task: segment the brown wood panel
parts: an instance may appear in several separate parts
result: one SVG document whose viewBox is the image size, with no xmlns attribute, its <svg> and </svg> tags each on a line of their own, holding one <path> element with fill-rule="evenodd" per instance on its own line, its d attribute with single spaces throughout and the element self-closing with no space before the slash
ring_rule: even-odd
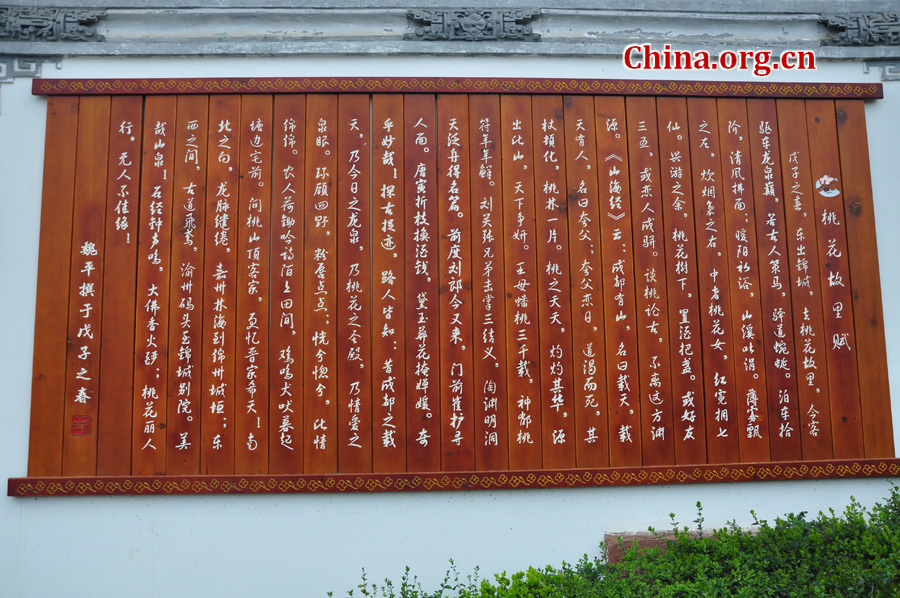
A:
<svg viewBox="0 0 900 598">
<path fill-rule="evenodd" d="M 864 104 L 862 100 L 836 100 L 835 104 L 844 194 L 845 217 L 858 362 L 862 421 L 866 457 L 894 457 L 894 450 L 885 337 L 875 227 L 875 219 L 870 171 Z"/>
<path fill-rule="evenodd" d="M 238 203 L 241 100 L 240 96 L 210 95 L 209 112 L 204 272 L 202 353 L 201 443 L 201 474 L 223 474 L 233 472 L 234 467 L 235 351 L 237 325 L 235 318 L 237 279 L 237 218 Z"/>
<path fill-rule="evenodd" d="M 774 100 L 747 100 L 747 109 L 751 167 L 759 265 L 760 299 L 768 400 L 769 438 L 772 461 L 791 461 L 801 459 L 801 439 L 797 395 L 797 372 L 796 353 L 792 332 L 794 328 L 791 299 L 781 166 L 776 105 Z"/>
<path fill-rule="evenodd" d="M 867 459 L 836 462 L 790 462 L 755 464 L 736 464 L 524 471 L 490 471 L 475 475 L 470 472 L 445 472 L 382 474 L 269 475 L 243 476 L 186 476 L 176 479 L 167 476 L 98 478 L 94 477 L 74 477 L 10 478 L 6 488 L 9 497 L 28 498 L 71 496 L 132 496 L 277 495 L 298 494 L 313 495 L 332 494 L 357 495 L 362 492 L 376 493 L 469 491 L 534 490 L 621 487 L 723 483 L 731 484 L 722 491 L 734 492 L 741 490 L 733 483 L 814 480 L 886 479 L 900 474 L 900 459 Z M 697 492 L 697 489 L 683 488 L 681 492 Z M 446 496 L 434 500 L 447 500 Z"/>
<path fill-rule="evenodd" d="M 157 475 L 165 472 L 168 383 L 170 280 L 172 231 L 173 181 L 175 154 L 177 100 L 175 96 L 160 96 L 146 100 L 144 113 L 145 127 L 143 145 L 140 210 L 138 236 L 138 255 L 134 347 L 134 373 L 132 427 L 132 473 L 136 475 Z"/>
<path fill-rule="evenodd" d="M 304 257 L 307 266 L 304 270 L 304 405 L 303 409 L 304 441 L 304 472 L 309 473 L 337 472 L 337 303 L 337 266 L 336 201 L 338 127 L 337 118 L 337 95 L 310 95 L 307 99 L 306 164 L 304 205 L 305 233 Z"/>
<path fill-rule="evenodd" d="M 513 469 L 538 469 L 542 466 L 540 386 L 537 289 L 534 187 L 533 168 L 531 98 L 527 96 L 505 95 L 500 97 L 501 117 L 501 173 L 503 189 L 504 261 L 507 323 L 506 334 L 508 397 L 509 466 Z"/>
<path fill-rule="evenodd" d="M 115 97 L 111 99 L 107 178 L 106 223 L 103 291 L 106 308 L 102 313 L 101 354 L 99 396 L 103 397 L 103 408 L 98 412 L 97 431 L 98 452 L 97 475 L 125 475 L 131 473 L 132 417 L 133 375 L 134 357 L 127 348 L 134 347 L 139 204 L 140 194 L 143 99 L 139 97 Z"/>
<path fill-rule="evenodd" d="M 274 129 L 272 96 L 248 95 L 241 98 L 240 145 L 239 163 L 240 175 L 237 220 L 237 271 L 235 373 L 235 473 L 268 473 L 269 385 L 270 246 L 272 183 L 272 152 Z"/>
<path fill-rule="evenodd" d="M 856 100 L 789 100 L 564 93 L 564 87 L 524 95 L 479 93 L 311 94 L 96 96 L 49 104 L 47 158 L 43 231 L 38 302 L 35 353 L 30 470 L 71 479 L 188 476 L 324 476 L 311 484 L 348 483 L 341 475 L 425 476 L 470 471 L 561 472 L 746 463 L 881 459 L 893 453 L 884 335 L 863 102 Z"/>
<path fill-rule="evenodd" d="M 798 406 L 800 415 L 802 456 L 804 460 L 832 458 L 831 414 L 822 301 L 820 297 L 820 267 L 815 245 L 815 210 L 809 156 L 805 102 L 798 100 L 777 100 L 776 105 L 778 120 L 779 145 L 783 175 L 785 220 L 787 229 L 789 275 L 794 323 L 794 337 L 797 353 Z"/>
<path fill-rule="evenodd" d="M 570 292 L 569 252 L 564 118 L 562 96 L 540 96 L 532 98 L 536 230 L 539 345 L 540 353 L 543 467 L 549 469 L 574 467 L 576 457 L 574 387 L 571 331 L 572 323 Z"/>
<path fill-rule="evenodd" d="M 403 96 L 374 94 L 372 98 L 372 209 L 373 231 L 372 256 L 372 306 L 373 404 L 373 470 L 392 473 L 406 471 L 407 426 L 405 306 L 405 225 L 404 116 Z"/>
<path fill-rule="evenodd" d="M 821 267 L 821 294 L 823 303 L 828 379 L 830 390 L 834 458 L 858 458 L 864 455 L 859 385 L 854 324 L 846 231 L 843 187 L 833 100 L 810 100 L 806 102 L 810 153 L 810 162 L 814 191 L 817 248 Z"/>
<path fill-rule="evenodd" d="M 473 365 L 474 369 L 473 383 L 475 422 L 475 468 L 480 471 L 505 469 L 509 467 L 507 364 L 505 303 L 503 298 L 506 287 L 503 272 L 504 257 L 500 133 L 500 100 L 498 95 L 474 95 L 469 97 L 469 129 L 472 173 L 470 179 L 472 234 Z"/>
<path fill-rule="evenodd" d="M 667 257 L 666 278 L 669 312 L 673 410 L 675 462 L 679 464 L 706 463 L 706 429 L 700 320 L 696 235 L 694 223 L 694 199 L 691 178 L 691 155 L 686 101 L 681 98 L 658 98 L 656 102 L 661 173 L 665 250 Z"/>
<path fill-rule="evenodd" d="M 770 460 L 768 412 L 760 292 L 753 186 L 749 160 L 750 155 L 746 107 L 746 101 L 742 99 L 718 99 L 717 104 L 723 182 L 725 225 L 724 245 L 727 249 L 735 362 L 735 387 L 739 428 L 741 460 L 745 462 L 761 462 Z"/>
<path fill-rule="evenodd" d="M 270 77 L 167 79 L 92 79 L 88 85 L 83 79 L 34 79 L 32 93 L 51 95 L 84 94 L 109 94 L 113 95 L 182 93 L 187 94 L 208 93 L 212 90 L 231 93 L 374 93 L 500 93 L 614 95 L 642 95 L 716 97 L 766 97 L 875 99 L 883 97 L 883 86 L 879 83 L 806 83 L 727 81 L 697 81 L 621 79 L 528 78 L 428 77 L 305 77 Z"/>
<path fill-rule="evenodd" d="M 166 470 L 167 475 L 196 475 L 200 471 L 201 409 L 201 372 L 203 308 L 203 278 L 206 210 L 205 206 L 209 96 L 180 96 L 177 102 L 177 125 L 175 140 L 172 220 L 173 224 L 170 287 L 170 304 L 168 372 L 168 394 Z"/>
<path fill-rule="evenodd" d="M 62 451 L 66 389 L 67 335 L 70 270 L 72 254 L 72 233 L 79 106 L 78 97 L 48 98 L 47 111 L 37 284 L 28 467 L 28 476 L 59 476 L 62 470 Z"/>
<path fill-rule="evenodd" d="M 438 251 L 437 258 L 439 294 L 440 348 L 441 465 L 442 471 L 467 471 L 475 469 L 475 423 L 473 397 L 472 263 L 470 181 L 470 152 L 468 98 L 462 95 L 437 95 L 436 103 Z"/>
<path fill-rule="evenodd" d="M 304 300 L 302 289 L 304 262 L 303 257 L 304 225 L 303 194 L 305 185 L 306 98 L 302 95 L 276 95 L 274 99 L 272 188 L 273 196 L 271 232 L 270 308 L 269 411 L 269 471 L 273 473 L 298 473 L 302 471 L 304 442 L 302 420 L 303 394 L 302 319 Z"/>
<path fill-rule="evenodd" d="M 564 101 L 565 142 L 567 181 L 566 191 L 569 234 L 569 259 L 571 279 L 573 374 L 573 391 L 575 418 L 576 463 L 580 467 L 603 467 L 609 465 L 609 448 L 604 325 L 600 246 L 600 207 L 593 98 L 567 95 Z"/>
<path fill-rule="evenodd" d="M 635 294 L 636 283 L 633 260 L 632 211 L 628 156 L 625 103 L 623 97 L 596 97 L 595 102 L 595 121 L 597 144 L 598 181 L 601 197 L 600 219 L 604 315 L 606 342 L 606 356 L 610 465 L 614 467 L 641 465 L 642 460 L 642 446 L 640 391 Z"/>
<path fill-rule="evenodd" d="M 110 99 L 106 97 L 84 98 L 80 101 L 74 193 L 74 209 L 69 296 L 64 429 L 62 463 L 62 475 L 95 475 L 97 463 L 97 417 L 100 399 L 99 394 L 101 321 L 105 222 L 107 157 L 109 138 Z"/>
<path fill-rule="evenodd" d="M 338 457 L 340 472 L 372 472 L 372 396 L 371 307 L 371 199 L 369 186 L 370 174 L 370 103 L 367 95 L 341 95 L 338 101 L 338 196 L 340 200 L 337 211 L 338 227 L 338 438 L 339 442 Z"/>
<path fill-rule="evenodd" d="M 723 179 L 717 123 L 718 119 L 715 99 L 687 99 L 688 127 L 691 151 L 691 179 L 695 198 L 694 207 L 699 295 L 701 312 L 701 334 L 706 414 L 707 458 L 710 463 L 735 463 L 741 461 L 738 422 L 738 398 L 736 394 L 734 356 L 732 344 L 732 318 L 728 262 L 724 208 Z"/>
<path fill-rule="evenodd" d="M 435 97 L 431 95 L 406 95 L 404 99 L 404 117 L 406 125 L 404 133 L 405 200 L 406 246 L 406 346 L 407 422 L 407 466 L 409 471 L 439 471 L 441 466 L 441 413 L 439 379 L 438 263 L 437 242 L 438 231 L 437 178 L 436 163 L 437 135 L 435 113 Z"/>
<path fill-rule="evenodd" d="M 626 105 L 629 173 L 631 196 L 632 224 L 640 375 L 642 458 L 643 465 L 665 465 L 675 463 L 673 424 L 671 365 L 669 349 L 670 315 L 666 282 L 667 266 L 665 252 L 658 135 L 657 130 L 656 102 L 654 98 L 627 97 L 625 101 Z"/>
</svg>

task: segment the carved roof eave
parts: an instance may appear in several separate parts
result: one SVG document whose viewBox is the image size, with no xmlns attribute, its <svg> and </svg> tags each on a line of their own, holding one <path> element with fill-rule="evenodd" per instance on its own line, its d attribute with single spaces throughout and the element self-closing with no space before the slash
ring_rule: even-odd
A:
<svg viewBox="0 0 900 598">
<path fill-rule="evenodd" d="M 179 43 L 177 48 L 150 43 L 121 45 L 113 51 L 109 48 L 87 48 L 75 43 L 46 43 L 0 42 L 0 55 L 43 57 L 112 56 L 155 57 L 178 56 L 283 56 L 300 54 L 311 55 L 384 55 L 403 56 L 428 55 L 547 55 L 566 57 L 622 58 L 623 44 L 599 43 L 586 44 L 544 43 L 538 48 L 528 43 L 512 43 L 472 42 L 464 46 L 451 42 L 421 42 L 415 41 L 383 42 L 377 41 L 351 42 L 337 41 L 281 42 L 277 44 L 258 42 L 201 42 Z M 762 45 L 754 46 L 743 44 L 735 48 L 745 50 L 769 49 L 814 50 L 818 60 L 849 60 L 854 61 L 887 59 L 900 60 L 900 49 L 893 47 L 822 47 L 810 45 Z M 718 52 L 729 49 L 729 46 L 700 44 L 678 44 L 676 49 L 691 51 L 702 49 Z"/>
<path fill-rule="evenodd" d="M 900 26 L 894 13 L 866 13 L 862 21 L 850 14 L 732 12 L 694 12 L 565 8 L 530 8 L 528 18 L 520 21 L 530 34 L 527 41 L 506 38 L 483 41 L 411 39 L 422 22 L 411 18 L 416 9 L 362 7 L 303 9 L 278 8 L 160 9 L 139 8 L 71 9 L 94 19 L 83 23 L 88 32 L 78 41 L 19 41 L 2 37 L 3 25 L 0 21 L 0 54 L 24 56 L 189 56 L 193 55 L 260 56 L 305 54 L 328 55 L 541 55 L 621 58 L 623 49 L 633 43 L 687 50 L 704 49 L 716 53 L 726 50 L 812 50 L 823 60 L 855 60 L 900 59 L 900 46 L 859 38 L 869 36 L 871 21 L 891 33 Z M 495 14 L 525 11 L 520 7 L 494 10 Z M 786 1 L 786 10 L 795 11 L 801 3 Z M 440 13 L 438 9 L 425 9 L 430 13 Z M 13 7 L 0 5 L 0 12 Z M 840 42 L 854 45 L 829 45 Z"/>
</svg>

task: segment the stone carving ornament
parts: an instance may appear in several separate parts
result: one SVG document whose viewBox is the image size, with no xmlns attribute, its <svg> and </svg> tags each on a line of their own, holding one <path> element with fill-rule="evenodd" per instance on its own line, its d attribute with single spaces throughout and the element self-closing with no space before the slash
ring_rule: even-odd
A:
<svg viewBox="0 0 900 598">
<path fill-rule="evenodd" d="M 494 10 L 475 8 L 444 11 L 422 10 L 409 10 L 407 16 L 414 29 L 413 33 L 407 33 L 405 38 L 409 40 L 484 41 L 540 41 L 540 34 L 532 32 L 531 22 L 541 14 L 539 10 Z"/>
<path fill-rule="evenodd" d="M 97 34 L 96 29 L 90 26 L 106 16 L 106 11 L 96 11 L 50 8 L 14 7 L 0 7 L 0 40 L 33 42 L 52 41 L 103 41 L 103 36 Z"/>
<path fill-rule="evenodd" d="M 824 41 L 822 45 L 849 46 L 900 45 L 900 16 L 896 13 L 869 13 L 867 14 L 837 15 L 821 15 L 819 21 L 829 28 L 839 30 L 828 39 Z"/>
</svg>

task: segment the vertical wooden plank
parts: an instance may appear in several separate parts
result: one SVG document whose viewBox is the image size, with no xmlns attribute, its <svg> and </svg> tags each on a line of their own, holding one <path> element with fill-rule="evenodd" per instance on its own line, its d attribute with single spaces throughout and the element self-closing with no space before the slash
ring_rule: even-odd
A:
<svg viewBox="0 0 900 598">
<path fill-rule="evenodd" d="M 776 100 L 779 140 L 785 191 L 785 216 L 792 309 L 794 316 L 794 336 L 797 354 L 798 399 L 800 416 L 802 458 L 808 460 L 832 459 L 832 445 L 830 399 L 822 302 L 820 292 L 820 267 L 815 245 L 815 214 L 806 125 L 806 109 L 804 100 Z"/>
<path fill-rule="evenodd" d="M 237 271 L 235 371 L 235 473 L 266 473 L 268 469 L 269 328 L 269 279 L 271 212 L 271 178 L 273 131 L 273 99 L 268 94 L 242 95 L 241 104 L 239 169 L 240 175 L 237 221 Z"/>
<path fill-rule="evenodd" d="M 578 467 L 605 467 L 609 465 L 609 448 L 605 351 L 599 222 L 600 216 L 600 203 L 593 99 L 588 96 L 564 96 L 564 110 L 567 187 L 566 191 L 569 233 L 569 255 L 572 295 L 573 390 L 575 418 L 576 463 Z"/>
<path fill-rule="evenodd" d="M 103 399 L 103 406 L 98 415 L 98 454 L 97 475 L 127 475 L 131 473 L 131 433 L 134 356 L 122 347 L 134 347 L 138 228 L 137 216 L 139 212 L 143 102 L 141 96 L 116 96 L 111 98 L 109 154 L 107 173 L 106 228 L 103 290 L 105 304 L 114 308 L 104 310 L 102 317 L 100 387 L 99 394 Z"/>
<path fill-rule="evenodd" d="M 532 99 L 536 229 L 539 346 L 540 352 L 543 467 L 550 469 L 572 468 L 575 464 L 575 421 L 571 327 L 572 322 L 569 262 L 569 249 L 566 186 L 565 127 L 562 100 L 560 96 L 535 95 Z"/>
<path fill-rule="evenodd" d="M 865 453 L 866 458 L 894 457 L 894 450 L 885 338 L 875 227 L 875 218 L 870 174 L 864 104 L 862 100 L 835 100 L 844 195 L 845 218 L 856 340 Z"/>
<path fill-rule="evenodd" d="M 847 252 L 843 187 L 833 100 L 807 100 L 807 122 L 810 150 L 810 163 L 814 188 L 817 247 L 821 267 L 821 288 L 824 311 L 826 354 L 828 362 L 828 379 L 831 392 L 831 415 L 834 457 L 840 459 L 864 457 L 858 370 L 856 353 L 858 346 L 855 337 L 849 262 Z"/>
<path fill-rule="evenodd" d="M 769 435 L 772 461 L 792 461 L 801 459 L 800 423 L 797 402 L 797 371 L 796 354 L 792 332 L 794 327 L 791 303 L 780 153 L 778 147 L 778 126 L 775 100 L 747 100 L 747 108 L 758 250 L 762 320 L 769 414 Z"/>
<path fill-rule="evenodd" d="M 471 164 L 472 174 L 470 180 L 472 225 L 472 276 L 475 433 L 475 469 L 480 470 L 501 470 L 509 467 L 507 363 L 505 305 L 503 299 L 506 288 L 503 273 L 504 264 L 501 160 L 500 149 L 500 98 L 496 95 L 471 94 L 469 98 Z"/>
<path fill-rule="evenodd" d="M 68 348 L 66 364 L 66 393 L 62 466 L 62 475 L 94 475 L 97 467 L 97 420 L 99 396 L 100 353 L 103 277 L 106 189 L 109 135 L 110 97 L 99 96 L 80 99 L 74 198 L 74 209 L 68 315 Z"/>
<path fill-rule="evenodd" d="M 138 235 L 138 260 L 134 360 L 134 390 L 132 475 L 157 475 L 165 473 L 166 455 L 166 425 L 168 386 L 169 316 L 169 292 L 172 228 L 173 181 L 176 120 L 176 96 L 155 96 L 145 100 L 145 125 L 141 185 L 140 219 Z"/>
<path fill-rule="evenodd" d="M 372 366 L 370 314 L 371 283 L 370 150 L 370 108 L 369 95 L 340 95 L 338 106 L 339 135 L 338 150 L 338 291 L 338 407 L 339 441 L 338 456 L 340 472 L 372 472 Z"/>
<path fill-rule="evenodd" d="M 672 392 L 674 415 L 675 463 L 680 464 L 706 463 L 706 427 L 700 323 L 701 319 L 699 302 L 696 234 L 693 217 L 694 209 L 693 186 L 691 180 L 691 154 L 688 129 L 687 105 L 683 98 L 657 98 L 659 149 L 661 169 L 665 249 L 667 257 L 666 280 L 670 318 L 670 350 L 672 357 Z"/>
<path fill-rule="evenodd" d="M 317 94 L 307 97 L 307 124 L 304 214 L 306 230 L 304 256 L 307 266 L 304 271 L 304 419 L 304 473 L 332 473 L 337 471 L 337 325 L 336 300 L 337 261 L 336 226 L 337 128 L 337 95 Z"/>
<path fill-rule="evenodd" d="M 438 255 L 440 344 L 441 466 L 442 471 L 467 471 L 475 469 L 475 451 L 473 391 L 472 276 L 470 186 L 470 161 L 468 96 L 459 94 L 436 96 L 437 177 Z"/>
<path fill-rule="evenodd" d="M 697 236 L 697 259 L 699 294 L 701 313 L 701 337 L 703 361 L 708 462 L 713 463 L 735 463 L 740 461 L 740 452 L 734 358 L 732 343 L 732 319 L 730 289 L 728 282 L 729 267 L 725 234 L 723 180 L 717 124 L 718 120 L 715 98 L 687 98 L 689 134 L 691 149 L 691 178 L 695 196 L 694 211 Z"/>
<path fill-rule="evenodd" d="M 440 471 L 441 461 L 439 380 L 437 236 L 438 230 L 436 151 L 437 146 L 434 95 L 405 95 L 404 99 L 405 139 L 405 223 L 409 241 L 406 245 L 406 260 L 407 396 L 407 465 L 409 471 Z"/>
<path fill-rule="evenodd" d="M 664 249 L 664 231 L 656 109 L 655 98 L 630 96 L 626 100 L 629 175 L 630 179 L 635 281 L 640 375 L 642 458 L 643 465 L 660 465 L 673 464 L 675 460 L 673 426 L 671 363 L 669 352 L 669 314 L 666 282 L 666 259 Z"/>
<path fill-rule="evenodd" d="M 501 151 L 503 198 L 504 262 L 507 322 L 506 333 L 508 394 L 509 448 L 509 465 L 511 469 L 537 469 L 542 466 L 540 386 L 537 289 L 535 217 L 532 139 L 531 97 L 522 95 L 504 95 L 500 97 L 501 113 Z"/>
<path fill-rule="evenodd" d="M 269 473 L 301 473 L 303 461 L 303 435 L 302 416 L 303 400 L 302 349 L 303 279 L 304 213 L 302 200 L 305 184 L 306 97 L 302 95 L 276 95 L 274 99 L 273 182 L 270 303 L 271 317 L 270 326 Z"/>
<path fill-rule="evenodd" d="M 196 475 L 200 472 L 201 376 L 203 305 L 203 275 L 206 210 L 205 206 L 208 132 L 208 95 L 179 96 L 177 102 L 177 129 L 175 134 L 173 227 L 170 287 L 170 306 L 168 371 L 169 391 L 167 427 L 166 475 Z"/>
<path fill-rule="evenodd" d="M 598 180 L 602 201 L 600 219 L 604 314 L 606 341 L 606 356 L 610 449 L 610 465 L 615 467 L 640 465 L 642 460 L 641 406 L 640 402 L 634 268 L 633 263 L 632 212 L 626 131 L 626 117 L 624 97 L 604 96 L 595 98 L 597 148 L 599 169 Z"/>
<path fill-rule="evenodd" d="M 76 157 L 79 116 L 79 98 L 73 97 L 48 97 L 47 110 L 37 285 L 28 468 L 28 476 L 59 476 L 62 470 L 62 451 L 66 389 L 67 335 L 70 270 L 72 259 L 72 234 Z"/>
<path fill-rule="evenodd" d="M 233 474 L 235 442 L 234 434 L 235 364 L 235 340 L 237 333 L 235 317 L 237 281 L 237 215 L 238 203 L 241 97 L 232 95 L 210 95 L 209 112 L 204 272 L 201 429 L 201 474 Z"/>
<path fill-rule="evenodd" d="M 406 471 L 407 428 L 406 424 L 407 402 L 406 384 L 405 281 L 405 220 L 404 127 L 403 96 L 376 94 L 372 96 L 372 124 L 374 152 L 372 160 L 372 208 L 373 230 L 372 261 L 372 341 L 374 401 L 373 408 L 373 471 L 391 473 Z"/>
<path fill-rule="evenodd" d="M 737 397 L 741 460 L 745 462 L 761 462 L 770 460 L 768 410 L 762 332 L 762 319 L 759 295 L 760 290 L 752 180 L 749 161 L 750 156 L 746 108 L 746 100 L 729 98 L 718 99 L 718 121 L 723 179 L 725 226 L 724 245 L 728 252 L 728 279 L 731 289 L 732 328 L 735 356 L 735 390 Z"/>
</svg>

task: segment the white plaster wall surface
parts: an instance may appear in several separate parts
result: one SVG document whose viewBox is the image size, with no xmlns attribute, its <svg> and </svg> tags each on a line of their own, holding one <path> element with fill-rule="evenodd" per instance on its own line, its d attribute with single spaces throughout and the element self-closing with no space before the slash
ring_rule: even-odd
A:
<svg viewBox="0 0 900 598">
<path fill-rule="evenodd" d="M 750 525 L 749 509 L 768 519 L 790 512 L 842 509 L 853 495 L 867 507 L 888 494 L 888 482 L 878 479 L 693 485 L 595 489 L 332 495 L 0 499 L 0 596 L 135 596 L 323 596 L 330 589 L 340 596 L 357 584 L 363 566 L 371 579 L 398 578 L 408 564 L 428 588 L 435 588 L 451 557 L 465 574 L 479 565 L 484 575 L 576 560 L 583 554 L 596 555 L 604 532 L 667 527 L 671 511 L 684 523 L 695 518 L 695 501 L 702 501 L 708 527 L 721 526 L 733 518 L 740 525 Z M 45 109 L 45 99 L 30 94 L 30 80 L 0 86 L 0 451 L 0 479 L 26 475 L 31 368 Z M 267 76 L 499 76 L 598 78 L 651 78 L 649 73 L 625 71 L 620 61 L 591 59 L 462 57 L 442 58 L 319 57 L 264 59 L 63 59 L 61 71 L 46 67 L 45 76 L 65 78 Z M 900 134 L 900 83 L 886 83 L 885 98 L 867 106 L 889 363 L 895 420 L 900 419 L 900 247 L 896 167 Z M 770 81 L 878 81 L 876 73 L 864 74 L 860 64 L 820 64 L 818 72 L 771 76 Z M 746 73 L 689 73 L 688 79 L 750 79 Z M 895 443 L 900 447 L 900 427 L 895 423 Z M 671 78 L 673 73 L 656 73 L 656 78 Z"/>
</svg>

